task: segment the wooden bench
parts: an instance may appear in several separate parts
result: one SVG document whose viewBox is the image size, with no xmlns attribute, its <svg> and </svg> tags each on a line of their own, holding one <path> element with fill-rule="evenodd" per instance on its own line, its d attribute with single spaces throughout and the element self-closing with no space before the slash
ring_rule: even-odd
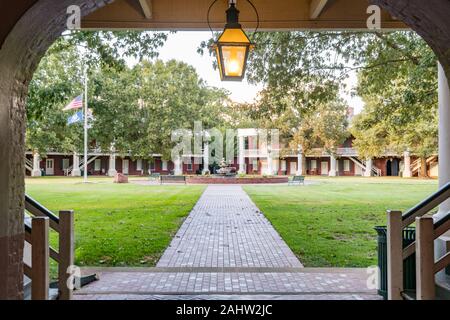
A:
<svg viewBox="0 0 450 320">
<path fill-rule="evenodd" d="M 160 177 L 160 184 L 167 183 L 182 183 L 186 184 L 186 177 L 184 176 L 166 175 L 163 175 L 161 176 Z"/>
<path fill-rule="evenodd" d="M 161 177 L 160 173 L 151 173 L 149 177 L 149 180 L 154 181 L 160 180 L 160 175 Z"/>
<path fill-rule="evenodd" d="M 292 180 L 290 181 L 289 181 L 288 185 L 298 185 L 303 184 L 304 186 L 305 182 L 305 177 L 303 176 L 293 176 Z"/>
</svg>

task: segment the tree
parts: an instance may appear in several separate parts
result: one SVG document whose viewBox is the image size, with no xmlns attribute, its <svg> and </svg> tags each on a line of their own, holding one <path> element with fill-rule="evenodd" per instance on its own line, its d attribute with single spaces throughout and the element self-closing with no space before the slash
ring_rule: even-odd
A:
<svg viewBox="0 0 450 320">
<path fill-rule="evenodd" d="M 122 70 L 126 67 L 125 58 L 130 57 L 141 59 L 145 56 L 153 57 L 157 56 L 157 48 L 162 45 L 167 37 L 167 33 L 155 33 L 131 31 L 123 32 L 96 32 L 78 31 L 74 32 L 67 32 L 52 45 L 42 60 L 30 84 L 27 102 L 27 147 L 43 154 L 48 150 L 52 149 L 63 152 L 78 151 L 82 149 L 82 124 L 67 125 L 67 117 L 71 114 L 61 109 L 75 97 L 80 95 L 84 91 L 83 84 L 84 77 L 83 73 L 84 64 L 88 65 L 90 72 L 99 74 L 102 68 Z M 90 95 L 94 90 L 94 86 L 90 86 Z"/>
<path fill-rule="evenodd" d="M 415 34 L 406 32 L 388 34 L 377 34 L 378 40 L 368 44 L 361 59 L 366 61 L 367 65 L 371 66 L 360 71 L 357 91 L 366 102 L 365 111 L 354 121 L 352 132 L 356 139 L 355 144 L 359 152 L 368 156 L 379 156 L 389 149 L 398 153 L 409 150 L 421 158 L 421 169 L 420 176 L 425 177 L 427 173 L 426 166 L 426 159 L 437 151 L 437 91 L 436 58 L 430 48 Z"/>
<path fill-rule="evenodd" d="M 306 84 L 320 89 L 320 84 L 331 83 L 344 90 L 342 82 L 352 70 L 358 73 L 359 81 L 356 93 L 360 95 L 366 103 L 366 109 L 361 116 L 356 117 L 352 130 L 355 137 L 355 145 L 362 156 L 379 156 L 387 149 L 403 151 L 409 148 L 426 162 L 426 157 L 435 152 L 437 126 L 436 113 L 437 102 L 436 57 L 426 43 L 416 33 L 407 31 L 386 33 L 376 32 L 355 32 L 295 32 L 257 33 L 254 40 L 258 45 L 249 62 L 248 77 L 251 82 L 266 82 L 266 90 L 274 92 L 273 96 L 279 97 L 279 106 L 283 106 L 283 99 L 293 91 L 297 92 Z M 316 90 L 315 103 L 310 104 L 317 106 L 332 94 L 326 90 Z M 297 105 L 307 113 L 315 113 L 314 107 L 307 109 L 301 98 L 304 94 L 298 93 Z"/>
<path fill-rule="evenodd" d="M 171 135 L 174 130 L 181 129 L 193 129 L 194 121 L 201 121 L 205 127 L 220 125 L 223 120 L 222 116 L 223 104 L 227 97 L 226 93 L 221 90 L 207 87 L 203 81 L 198 76 L 194 68 L 184 63 L 173 60 L 166 62 L 159 60 L 151 62 L 145 60 L 131 68 L 126 68 L 120 71 L 111 68 L 107 73 L 99 74 L 96 78 L 98 91 L 92 104 L 96 118 L 94 132 L 97 142 L 102 149 L 108 148 L 113 143 L 117 152 L 123 154 L 131 153 L 134 157 L 149 158 L 152 153 L 162 154 L 164 158 L 168 159 L 174 144 L 171 140 Z"/>
<path fill-rule="evenodd" d="M 76 96 L 83 92 L 82 85 L 79 80 L 82 76 L 82 71 L 78 62 L 80 58 L 79 52 L 73 48 L 71 50 L 67 50 L 47 55 L 43 58 L 30 84 L 27 103 L 27 130 L 26 139 L 27 147 L 44 155 L 48 150 L 63 151 L 72 151 L 81 149 L 82 137 L 82 132 L 80 123 L 71 126 L 67 126 L 67 118 L 70 113 L 62 111 L 63 107 Z"/>
</svg>

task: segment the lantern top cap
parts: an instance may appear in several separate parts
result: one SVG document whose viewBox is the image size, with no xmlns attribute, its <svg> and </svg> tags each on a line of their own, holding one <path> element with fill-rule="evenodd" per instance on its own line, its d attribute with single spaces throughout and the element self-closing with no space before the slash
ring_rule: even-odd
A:
<svg viewBox="0 0 450 320">
<path fill-rule="evenodd" d="M 217 41 L 217 43 L 226 43 L 247 44 L 252 44 L 250 40 L 246 34 L 242 29 L 238 29 L 230 28 L 232 29 L 225 28 L 223 32 L 220 36 Z"/>
<path fill-rule="evenodd" d="M 240 11 L 236 8 L 236 6 L 234 2 L 232 2 L 229 7 L 226 11 L 227 24 L 226 22 L 225 28 L 241 28 L 241 26 L 239 23 L 239 15 Z"/>
</svg>

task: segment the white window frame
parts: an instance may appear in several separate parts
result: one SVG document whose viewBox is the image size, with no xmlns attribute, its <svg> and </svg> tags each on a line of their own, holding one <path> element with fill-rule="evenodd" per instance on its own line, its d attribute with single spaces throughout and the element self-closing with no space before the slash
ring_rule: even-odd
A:
<svg viewBox="0 0 450 320">
<path fill-rule="evenodd" d="M 281 171 L 287 171 L 287 164 L 286 160 L 280 160 L 281 164 L 280 163 Z"/>
<path fill-rule="evenodd" d="M 67 170 L 70 166 L 70 160 L 69 158 L 66 158 L 62 159 L 62 168 L 63 170 Z"/>
<path fill-rule="evenodd" d="M 350 160 L 346 159 L 344 159 L 343 163 L 344 171 L 346 172 L 350 172 Z"/>
<path fill-rule="evenodd" d="M 193 171 L 193 165 L 194 164 L 190 163 L 185 164 L 187 165 L 187 171 Z"/>
<path fill-rule="evenodd" d="M 167 171 L 168 169 L 168 161 L 166 160 L 162 160 L 162 171 Z"/>
<path fill-rule="evenodd" d="M 311 170 L 316 170 L 317 168 L 317 161 L 318 160 L 312 159 L 310 163 L 311 165 Z"/>
<path fill-rule="evenodd" d="M 142 171 L 143 169 L 142 163 L 142 159 L 137 159 L 136 162 L 136 170 L 138 171 Z"/>
<path fill-rule="evenodd" d="M 94 164 L 94 171 L 101 171 L 101 159 L 95 159 Z"/>
</svg>

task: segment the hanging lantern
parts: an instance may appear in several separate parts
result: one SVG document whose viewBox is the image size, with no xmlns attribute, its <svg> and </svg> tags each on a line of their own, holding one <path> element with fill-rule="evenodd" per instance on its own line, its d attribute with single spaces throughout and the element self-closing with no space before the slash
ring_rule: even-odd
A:
<svg viewBox="0 0 450 320">
<path fill-rule="evenodd" d="M 255 47 L 251 42 L 239 23 L 239 12 L 234 3 L 230 3 L 230 6 L 226 12 L 227 18 L 227 24 L 226 24 L 223 32 L 215 43 L 213 47 L 216 53 L 218 67 L 220 72 L 221 81 L 242 81 L 245 75 L 246 68 L 249 51 Z"/>
</svg>

